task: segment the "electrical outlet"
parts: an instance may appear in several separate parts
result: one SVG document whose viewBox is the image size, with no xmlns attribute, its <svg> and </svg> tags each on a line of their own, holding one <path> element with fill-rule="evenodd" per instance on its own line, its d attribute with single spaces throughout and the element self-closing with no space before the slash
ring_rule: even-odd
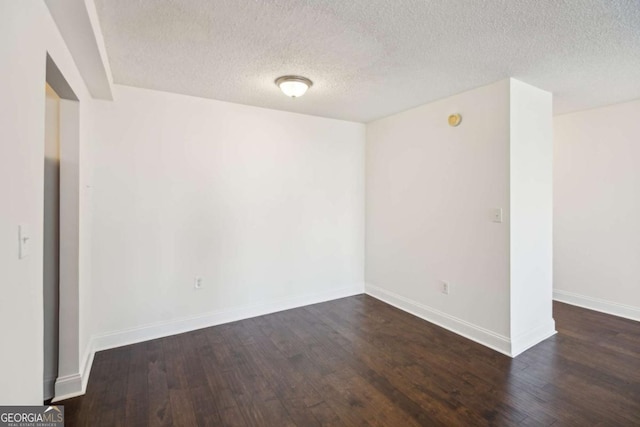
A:
<svg viewBox="0 0 640 427">
<path fill-rule="evenodd" d="M 196 277 L 194 283 L 194 288 L 197 289 L 202 289 L 203 285 L 203 281 L 202 277 Z"/>
<path fill-rule="evenodd" d="M 450 286 L 448 282 L 441 281 L 441 292 L 446 295 L 449 295 L 450 291 Z"/>
</svg>

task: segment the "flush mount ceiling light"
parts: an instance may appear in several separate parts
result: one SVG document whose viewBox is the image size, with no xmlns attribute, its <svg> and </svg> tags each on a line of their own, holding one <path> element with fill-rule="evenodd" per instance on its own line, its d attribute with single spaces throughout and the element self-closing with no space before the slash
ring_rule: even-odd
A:
<svg viewBox="0 0 640 427">
<path fill-rule="evenodd" d="M 305 94 L 308 88 L 312 86 L 312 81 L 304 77 L 298 76 L 293 76 L 284 76 L 280 77 L 275 80 L 276 85 L 281 89 L 284 94 L 290 97 L 294 98 L 299 97 Z"/>
</svg>

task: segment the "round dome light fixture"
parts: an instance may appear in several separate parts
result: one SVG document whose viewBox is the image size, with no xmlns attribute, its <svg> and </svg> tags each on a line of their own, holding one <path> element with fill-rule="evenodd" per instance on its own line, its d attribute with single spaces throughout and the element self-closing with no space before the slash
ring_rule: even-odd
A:
<svg viewBox="0 0 640 427">
<path fill-rule="evenodd" d="M 313 85 L 312 81 L 304 77 L 298 76 L 289 75 L 280 77 L 275 80 L 275 84 L 281 89 L 284 94 L 290 97 L 294 98 L 299 97 L 305 94 L 309 87 Z"/>
</svg>

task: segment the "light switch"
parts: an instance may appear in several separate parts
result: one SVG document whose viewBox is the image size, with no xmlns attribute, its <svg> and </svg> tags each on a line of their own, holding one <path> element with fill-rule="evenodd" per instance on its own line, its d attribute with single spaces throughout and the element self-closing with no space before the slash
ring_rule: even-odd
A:
<svg viewBox="0 0 640 427">
<path fill-rule="evenodd" d="M 31 236 L 27 226 L 23 225 L 19 225 L 18 235 L 19 239 L 19 259 L 22 259 L 29 255 L 29 251 L 31 244 Z"/>
<path fill-rule="evenodd" d="M 501 208 L 494 208 L 492 211 L 492 221 L 496 223 L 502 223 L 503 221 L 503 212 Z"/>
</svg>

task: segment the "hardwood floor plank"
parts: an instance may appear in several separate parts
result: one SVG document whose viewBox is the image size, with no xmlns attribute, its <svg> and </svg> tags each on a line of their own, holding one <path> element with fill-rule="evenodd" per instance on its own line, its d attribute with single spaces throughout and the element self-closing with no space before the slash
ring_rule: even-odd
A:
<svg viewBox="0 0 640 427">
<path fill-rule="evenodd" d="M 322 398 L 310 385 L 305 378 L 294 370 L 290 363 L 256 327 L 252 332 L 254 339 L 254 343 L 246 346 L 250 360 L 257 367 L 260 374 L 270 385 L 291 419 L 297 425 L 314 426 L 321 425 L 314 415 L 306 409 L 310 406 L 322 402 Z"/>
<path fill-rule="evenodd" d="M 359 351 L 353 352 L 352 344 L 356 343 L 344 338 L 338 339 L 327 332 L 326 326 L 316 323 L 311 330 L 317 331 L 315 337 L 321 341 L 325 340 L 324 349 L 334 348 L 342 350 L 345 359 L 353 369 L 361 371 L 363 375 L 373 379 L 375 373 L 392 383 L 394 389 L 407 390 L 413 401 L 421 408 L 417 411 L 410 409 L 415 417 L 419 417 L 422 425 L 487 425 L 486 421 L 478 414 L 462 406 L 448 395 L 447 391 L 434 381 L 425 380 L 424 376 L 414 376 L 409 374 L 407 370 L 415 368 L 415 364 L 403 356 L 398 356 L 406 361 L 399 366 L 390 360 L 389 356 L 367 353 L 365 341 L 358 341 L 356 345 Z M 396 403 L 402 402 L 406 409 L 409 405 L 405 399 L 397 399 L 398 393 L 390 397 L 395 399 Z M 321 320 L 333 323 L 332 317 L 330 316 Z M 380 380 L 372 383 L 380 387 Z M 357 354 L 361 357 L 357 359 L 352 354 Z M 337 323 L 336 327 L 341 328 Z"/>
<path fill-rule="evenodd" d="M 86 395 L 63 402 L 68 426 L 146 426 L 419 426 L 533 426 L 640 425 L 640 323 L 554 302 L 554 313 L 558 334 L 512 359 L 367 296 L 361 295 L 281 312 L 101 352 L 96 354 Z"/>
<path fill-rule="evenodd" d="M 147 380 L 148 384 L 148 397 L 149 401 L 148 422 L 150 426 L 169 426 L 173 425 L 173 420 L 167 376 L 167 367 L 165 360 L 162 340 L 153 340 L 147 342 L 148 376 Z"/>
<path fill-rule="evenodd" d="M 248 353 L 238 336 L 238 330 L 243 327 L 236 322 L 222 329 L 223 342 L 233 349 L 232 354 L 234 358 L 235 368 L 222 374 L 229 385 L 238 406 L 239 411 L 248 425 L 262 426 L 267 425 L 275 425 L 290 426 L 294 425 L 281 403 L 263 377 L 261 377 L 256 366 L 252 364 Z"/>
<path fill-rule="evenodd" d="M 148 421 L 149 406 L 148 385 L 148 380 L 149 374 L 148 370 L 147 347 L 146 343 L 131 345 L 131 354 L 129 364 L 129 372 L 127 381 L 126 402 L 125 417 L 126 425 L 146 425 Z"/>
</svg>

